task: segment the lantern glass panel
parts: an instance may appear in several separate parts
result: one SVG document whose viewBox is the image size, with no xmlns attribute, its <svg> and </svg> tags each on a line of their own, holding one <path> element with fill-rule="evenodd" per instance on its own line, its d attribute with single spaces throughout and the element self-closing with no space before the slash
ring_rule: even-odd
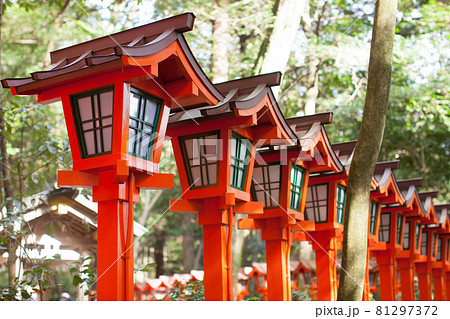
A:
<svg viewBox="0 0 450 319">
<path fill-rule="evenodd" d="M 305 220 L 315 221 L 315 223 L 326 223 L 328 220 L 328 184 L 319 184 L 317 185 L 312 185 L 308 186 L 305 208 Z"/>
<path fill-rule="evenodd" d="M 402 228 L 402 227 L 404 216 L 400 214 L 398 214 L 397 217 L 396 238 L 396 242 L 397 244 L 401 244 L 401 238 L 402 232 L 401 234 Z"/>
<path fill-rule="evenodd" d="M 419 248 L 419 242 L 421 229 L 420 225 L 416 222 L 415 231 L 415 250 L 418 250 Z"/>
<path fill-rule="evenodd" d="M 446 252 L 446 258 L 449 263 L 450 263 L 450 239 L 447 239 Z"/>
<path fill-rule="evenodd" d="M 405 221 L 404 229 L 403 244 L 403 248 L 404 250 L 408 250 L 410 247 L 410 223 L 408 220 L 406 223 Z"/>
<path fill-rule="evenodd" d="M 75 95 L 71 97 L 75 123 L 76 122 L 78 138 L 83 159 L 102 155 L 110 154 L 112 149 L 113 106 L 114 96 L 114 91 L 112 87 L 109 87 L 97 90 Z"/>
<path fill-rule="evenodd" d="M 431 245 L 432 253 L 432 257 L 435 257 L 436 255 L 436 233 L 433 232 L 432 235 L 432 247 Z"/>
<path fill-rule="evenodd" d="M 420 250 L 421 255 L 427 255 L 428 249 L 428 232 L 423 232 L 422 230 L 421 250 L 421 252 Z"/>
<path fill-rule="evenodd" d="M 436 259 L 437 261 L 441 261 L 442 259 L 442 239 L 440 236 L 438 239 L 437 246 L 438 244 L 437 249 L 437 254 Z"/>
<path fill-rule="evenodd" d="M 337 222 L 341 224 L 343 223 L 344 211 L 345 201 L 346 193 L 346 189 L 344 186 L 340 185 L 338 185 L 337 188 L 337 203 L 336 201 L 337 209 L 336 213 L 337 215 Z"/>
<path fill-rule="evenodd" d="M 375 235 L 376 231 L 376 225 L 378 210 L 378 204 L 377 202 L 372 200 L 371 202 L 370 219 L 370 234 Z"/>
<path fill-rule="evenodd" d="M 180 143 L 184 156 L 185 165 L 191 189 L 218 186 L 218 181 L 220 150 L 219 132 L 208 132 L 208 133 L 197 135 L 185 136 L 180 138 Z"/>
<path fill-rule="evenodd" d="M 233 133 L 231 141 L 231 149 L 230 182 L 230 186 L 242 190 L 244 189 L 247 168 L 251 146 L 251 142 L 247 139 Z"/>
<path fill-rule="evenodd" d="M 293 165 L 291 169 L 291 176 L 290 181 L 291 185 L 290 190 L 290 208 L 299 211 L 300 209 L 300 205 L 303 186 L 304 176 L 304 170 L 300 167 L 296 165 Z"/>
<path fill-rule="evenodd" d="M 275 163 L 270 163 L 266 165 L 255 166 L 253 172 L 252 188 L 254 197 L 255 200 L 264 204 L 264 208 L 274 208 L 279 206 L 280 197 L 281 181 L 281 166 L 279 162 Z"/>
<path fill-rule="evenodd" d="M 151 160 L 151 150 L 157 134 L 157 127 L 159 119 L 159 115 L 163 101 L 134 88 L 131 88 L 129 119 L 128 153 L 131 155 L 148 160 Z"/>
<path fill-rule="evenodd" d="M 391 218 L 391 213 L 387 212 L 389 213 L 382 213 L 380 216 L 379 236 L 379 241 L 382 242 L 390 243 L 390 232 L 391 224 L 390 226 Z"/>
</svg>

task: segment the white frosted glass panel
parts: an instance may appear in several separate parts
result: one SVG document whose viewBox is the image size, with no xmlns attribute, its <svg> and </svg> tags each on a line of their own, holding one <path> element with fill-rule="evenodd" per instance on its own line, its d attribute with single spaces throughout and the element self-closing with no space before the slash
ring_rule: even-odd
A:
<svg viewBox="0 0 450 319">
<path fill-rule="evenodd" d="M 91 121 L 92 122 L 87 122 L 82 125 L 82 127 L 84 131 L 87 130 L 92 129 L 93 127 L 93 122 Z"/>
<path fill-rule="evenodd" d="M 112 127 L 108 127 L 108 128 L 103 129 L 104 147 L 104 151 L 107 152 L 111 151 L 112 145 Z"/>
<path fill-rule="evenodd" d="M 208 171 L 210 184 L 215 184 L 217 181 L 217 165 L 215 164 L 211 165 L 208 165 Z"/>
<path fill-rule="evenodd" d="M 139 99 L 139 95 L 138 95 L 134 93 L 131 94 L 130 103 L 130 116 L 138 118 L 139 116 L 138 111 Z"/>
<path fill-rule="evenodd" d="M 84 133 L 85 142 L 86 146 L 86 150 L 88 155 L 91 155 L 95 153 L 94 135 L 93 131 L 89 131 Z"/>
<path fill-rule="evenodd" d="M 113 112 L 113 92 L 106 92 L 100 94 L 101 111 L 102 117 L 109 116 L 111 116 Z"/>
<path fill-rule="evenodd" d="M 147 99 L 146 102 L 146 107 L 144 120 L 149 123 L 154 123 L 158 106 L 156 102 Z"/>
<path fill-rule="evenodd" d="M 93 118 L 92 114 L 91 101 L 91 97 L 89 96 L 87 97 L 81 98 L 77 100 L 80 116 L 82 122 L 87 120 L 91 120 Z"/>
<path fill-rule="evenodd" d="M 192 167 L 191 170 L 193 177 L 192 175 L 193 181 L 195 186 L 199 186 L 202 185 L 201 176 L 200 177 L 201 170 L 200 172 L 200 167 Z"/>
</svg>

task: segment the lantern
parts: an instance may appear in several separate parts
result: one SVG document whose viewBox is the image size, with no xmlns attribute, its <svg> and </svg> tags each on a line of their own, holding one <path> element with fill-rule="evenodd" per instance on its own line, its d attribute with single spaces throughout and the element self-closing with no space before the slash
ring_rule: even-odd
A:
<svg viewBox="0 0 450 319">
<path fill-rule="evenodd" d="M 257 153 L 256 164 L 253 171 L 252 190 L 252 198 L 263 203 L 265 212 L 259 216 L 250 214 L 248 219 L 239 220 L 239 228 L 256 229 L 261 230 L 261 235 L 266 245 L 268 300 L 291 300 L 290 283 L 287 279 L 290 277 L 289 264 L 290 237 L 292 230 L 301 231 L 293 234 L 305 235 L 305 231 L 314 231 L 314 223 L 310 221 L 304 221 L 305 203 L 307 199 L 307 194 L 309 175 L 311 171 L 331 170 L 337 172 L 340 168 L 340 162 L 332 155 L 332 150 L 327 148 L 325 141 L 326 135 L 321 125 L 331 121 L 331 112 L 287 120 L 290 125 L 298 134 L 300 147 L 298 145 L 261 147 Z"/>
<path fill-rule="evenodd" d="M 98 202 L 98 261 L 97 270 L 100 275 L 97 284 L 99 300 L 133 300 L 133 203 L 139 201 L 139 188 L 156 188 L 165 189 L 173 187 L 173 175 L 159 173 L 159 164 L 165 133 L 170 111 L 194 105 L 214 105 L 224 97 L 212 84 L 200 68 L 183 36 L 184 32 L 192 30 L 195 17 L 191 12 L 173 17 L 55 51 L 51 53 L 51 61 L 54 65 L 51 69 L 32 73 L 30 78 L 2 79 L 3 86 L 11 88 L 13 94 L 28 95 L 37 95 L 39 102 L 62 101 L 73 161 L 73 171 L 58 171 L 58 185 L 93 187 L 93 200 Z"/>
<path fill-rule="evenodd" d="M 169 121 L 168 135 L 172 137 L 172 141 L 183 193 L 182 200 L 172 201 L 170 210 L 176 212 L 198 212 L 199 224 L 203 226 L 205 283 L 205 300 L 232 300 L 231 253 L 231 236 L 235 213 L 245 213 L 259 217 L 263 212 L 263 206 L 277 207 L 283 187 L 281 183 L 281 169 L 279 165 L 255 166 L 256 146 L 266 148 L 273 143 L 279 147 L 295 144 L 297 138 L 284 119 L 269 87 L 280 84 L 281 73 L 268 74 L 221 83 L 215 85 L 225 99 L 213 107 L 198 106 L 200 109 L 194 107 L 185 112 L 174 112 Z M 281 243 L 285 249 L 286 234 Z"/>
</svg>

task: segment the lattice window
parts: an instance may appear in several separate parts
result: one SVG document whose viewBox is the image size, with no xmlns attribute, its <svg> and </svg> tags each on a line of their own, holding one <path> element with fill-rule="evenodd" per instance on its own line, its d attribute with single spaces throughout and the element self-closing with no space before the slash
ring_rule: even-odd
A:
<svg viewBox="0 0 450 319">
<path fill-rule="evenodd" d="M 114 96 L 114 91 L 112 87 L 109 87 L 72 96 L 72 102 L 75 122 L 77 127 L 78 137 L 83 158 L 88 158 L 112 153 L 112 147 L 113 112 Z"/>
<path fill-rule="evenodd" d="M 291 176 L 290 199 L 290 208 L 299 211 L 300 209 L 301 195 L 302 195 L 304 176 L 304 170 L 298 166 L 297 165 L 293 165 L 291 171 Z"/>
<path fill-rule="evenodd" d="M 239 136 L 237 134 L 233 134 L 231 141 L 231 152 L 230 175 L 230 186 L 242 190 L 244 189 L 245 181 L 250 150 L 251 148 L 251 144 L 249 140 Z"/>
<path fill-rule="evenodd" d="M 408 250 L 410 247 L 410 223 L 408 220 L 406 223 L 405 221 L 404 229 L 403 244 L 403 248 L 404 250 Z"/>
<path fill-rule="evenodd" d="M 128 149 L 129 154 L 137 157 L 149 160 L 151 157 L 151 150 L 156 137 L 156 133 L 162 101 L 154 97 L 134 88 L 131 88 L 130 108 L 129 117 L 129 126 Z"/>
<path fill-rule="evenodd" d="M 281 166 L 279 162 L 275 163 L 270 163 L 266 165 L 255 166 L 253 172 L 252 189 L 255 200 L 259 202 L 263 202 L 265 208 L 274 208 L 279 206 L 281 185 Z"/>
<path fill-rule="evenodd" d="M 380 216 L 379 238 L 379 241 L 390 243 L 390 230 L 391 224 L 390 226 L 391 213 L 387 212 L 389 213 L 382 213 Z"/>
<path fill-rule="evenodd" d="M 315 223 L 326 223 L 328 220 L 328 184 L 319 184 L 317 185 L 312 185 L 308 186 L 305 208 L 305 220 L 315 221 Z"/>
</svg>

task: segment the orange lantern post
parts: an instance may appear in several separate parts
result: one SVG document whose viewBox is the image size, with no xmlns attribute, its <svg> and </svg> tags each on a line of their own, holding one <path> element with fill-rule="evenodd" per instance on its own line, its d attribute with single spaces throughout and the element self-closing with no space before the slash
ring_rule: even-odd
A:
<svg viewBox="0 0 450 319">
<path fill-rule="evenodd" d="M 169 189 L 173 187 L 173 175 L 159 173 L 159 162 L 170 110 L 182 109 L 190 105 L 206 104 L 215 105 L 222 96 L 206 77 L 193 56 L 182 34 L 192 29 L 195 16 L 191 12 L 55 51 L 51 53 L 51 62 L 55 64 L 51 69 L 32 73 L 31 78 L 5 79 L 1 83 L 17 95 L 37 95 L 38 102 L 49 102 L 62 101 L 73 159 L 73 171 L 58 171 L 58 184 L 63 185 L 93 188 L 93 200 L 98 202 L 98 231 L 97 280 L 98 300 L 133 300 L 133 203 L 139 201 L 139 188 Z"/>
<path fill-rule="evenodd" d="M 398 279 L 399 274 L 396 265 L 396 258 L 402 252 L 405 228 L 406 217 L 420 217 L 423 213 L 414 187 L 421 184 L 421 180 L 412 180 L 408 182 L 403 182 L 397 181 L 398 188 L 404 193 L 399 202 L 382 206 L 379 224 L 378 242 L 371 251 L 372 256 L 376 257 L 379 266 L 380 280 L 380 293 L 382 301 L 396 301 Z M 403 264 L 399 268 L 406 270 Z M 381 247 L 385 242 L 386 248 Z M 409 234 L 409 227 L 406 232 Z M 411 272 L 408 272 L 409 276 L 411 276 Z M 402 275 L 402 271 L 400 271 L 400 276 Z M 408 289 L 403 286 L 402 289 Z"/>
<path fill-rule="evenodd" d="M 183 192 L 181 200 L 172 200 L 170 210 L 176 212 L 198 212 L 199 224 L 203 226 L 204 272 L 205 270 L 205 300 L 232 300 L 232 277 L 231 248 L 232 226 L 234 222 L 235 213 L 262 214 L 262 203 L 251 201 L 251 187 L 256 146 L 261 147 L 272 143 L 290 145 L 297 138 L 285 122 L 271 91 L 270 86 L 279 85 L 281 78 L 280 72 L 221 83 L 214 86 L 226 97 L 214 107 L 199 106 L 190 110 L 173 114 L 169 122 L 168 134 L 171 138 Z"/>
<path fill-rule="evenodd" d="M 432 274 L 434 293 L 434 300 L 438 301 L 442 301 L 446 300 L 445 277 L 445 258 L 444 251 L 446 244 L 445 242 L 450 234 L 450 228 L 448 216 L 446 211 L 437 210 L 435 206 L 436 216 L 438 220 L 439 224 L 434 226 L 437 232 L 436 246 L 436 250 L 435 255 L 436 261 L 433 261 L 431 266 L 432 270 Z M 425 196 L 427 193 L 421 193 L 420 196 Z"/>
<path fill-rule="evenodd" d="M 333 160 L 340 169 L 332 171 L 326 169 L 310 175 L 309 184 L 307 192 L 305 207 L 305 217 L 304 226 L 295 230 L 304 230 L 304 232 L 294 233 L 294 240 L 307 240 L 311 243 L 316 255 L 317 300 L 322 301 L 335 301 L 337 297 L 337 289 L 338 281 L 336 267 L 337 253 L 342 247 L 343 216 L 345 199 L 347 174 L 349 166 L 348 165 L 356 143 L 352 142 L 337 144 L 331 148 L 328 139 L 326 139 L 324 145 L 327 145 L 329 157 L 328 158 L 328 164 Z"/>
<path fill-rule="evenodd" d="M 421 301 L 432 301 L 432 263 L 436 261 L 437 237 L 437 229 L 431 225 L 438 224 L 434 207 L 432 202 L 432 198 L 437 196 L 437 192 L 428 192 L 420 196 L 420 197 L 425 214 L 425 218 L 422 222 L 422 230 L 420 248 L 420 256 L 415 261 L 415 268 L 419 283 L 419 296 Z"/>
<path fill-rule="evenodd" d="M 436 279 L 439 284 L 443 285 L 442 294 L 443 300 L 450 300 L 450 233 L 449 229 L 450 215 L 450 204 L 443 204 L 434 206 L 441 227 L 444 231 L 439 235 L 436 261 L 433 265 L 433 272 L 436 273 Z M 436 270 L 440 268 L 440 271 Z M 442 283 L 439 281 L 442 280 Z M 433 284 L 436 286 L 436 283 Z"/>
<path fill-rule="evenodd" d="M 296 130 L 300 127 L 305 130 L 300 138 L 299 143 L 304 146 L 299 147 L 295 145 L 284 148 L 261 149 L 256 156 L 259 164 L 254 167 L 252 187 L 253 199 L 264 203 L 264 213 L 260 215 L 249 215 L 248 219 L 239 220 L 239 228 L 260 229 L 262 237 L 266 245 L 267 277 L 268 287 L 268 300 L 291 300 L 290 267 L 290 254 L 291 230 L 301 227 L 299 223 L 304 219 L 303 213 L 305 204 L 309 173 L 317 171 L 324 168 L 338 171 L 340 167 L 329 165 L 329 159 L 332 155 L 326 152 L 324 137 L 321 127 L 322 123 L 331 123 L 332 113 L 325 113 L 316 115 L 290 119 L 287 120 L 292 129 Z"/>
<path fill-rule="evenodd" d="M 386 243 L 378 241 L 380 221 L 380 214 L 382 205 L 393 204 L 397 204 L 401 205 L 405 202 L 397 185 L 393 170 L 398 169 L 399 165 L 399 161 L 378 162 L 374 171 L 374 177 L 377 183 L 376 189 L 371 191 L 370 196 L 371 200 L 370 205 L 368 229 L 368 248 L 366 272 L 365 287 L 363 294 L 363 300 L 369 300 L 370 284 L 369 266 L 371 257 L 376 250 L 386 250 Z"/>
</svg>

